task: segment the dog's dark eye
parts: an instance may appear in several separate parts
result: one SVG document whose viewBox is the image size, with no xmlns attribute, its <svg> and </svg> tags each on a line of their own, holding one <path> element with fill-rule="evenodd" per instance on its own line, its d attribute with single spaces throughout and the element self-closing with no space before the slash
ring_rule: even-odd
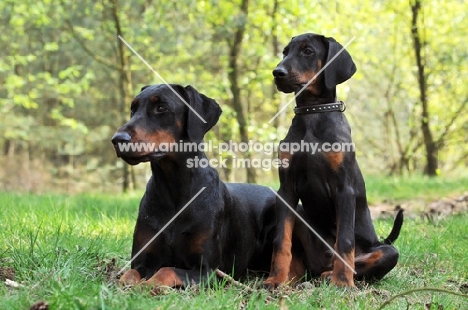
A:
<svg viewBox="0 0 468 310">
<path fill-rule="evenodd" d="M 162 106 L 163 105 L 158 105 L 156 108 L 156 112 L 161 113 L 167 111 L 166 107 Z"/>
<path fill-rule="evenodd" d="M 309 48 L 305 48 L 303 52 L 304 52 L 304 54 L 308 56 L 313 54 L 314 52 L 313 50 Z"/>
</svg>

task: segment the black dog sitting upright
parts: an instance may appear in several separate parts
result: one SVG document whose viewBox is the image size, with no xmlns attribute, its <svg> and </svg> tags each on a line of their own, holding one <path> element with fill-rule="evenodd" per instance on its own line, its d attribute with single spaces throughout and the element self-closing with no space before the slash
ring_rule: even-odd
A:
<svg viewBox="0 0 468 310">
<path fill-rule="evenodd" d="M 284 58 L 273 71 L 274 77 L 278 90 L 287 93 L 297 93 L 295 115 L 287 136 L 280 144 L 295 143 L 303 141 L 316 144 L 321 151 L 314 154 L 310 152 L 279 152 L 280 159 L 289 159 L 289 167 L 279 167 L 280 187 L 278 193 L 288 205 L 299 210 L 306 220 L 335 250 L 344 261 L 340 260 L 298 220 L 281 199 L 277 199 L 276 205 L 278 222 L 274 245 L 271 269 L 269 277 L 264 283 L 268 288 L 274 288 L 290 279 L 292 274 L 301 274 L 300 270 L 305 268 L 313 276 L 322 276 L 328 278 L 337 286 L 354 286 L 354 268 L 357 279 L 376 280 L 380 279 L 394 267 L 398 260 L 398 252 L 391 244 L 398 237 L 403 220 L 402 210 L 398 213 L 391 233 L 383 243 L 378 240 L 371 219 L 367 203 L 365 184 L 355 156 L 354 149 L 337 149 L 337 146 L 349 147 L 352 141 L 350 127 L 344 114 L 345 104 L 336 100 L 336 85 L 348 80 L 356 71 L 355 64 L 346 50 L 334 39 L 315 34 L 304 34 L 293 38 L 283 51 Z M 291 245 L 303 247 L 301 251 L 291 250 Z M 327 63 L 323 72 L 313 79 Z M 300 199 L 303 207 L 297 205 Z"/>
<path fill-rule="evenodd" d="M 270 263 L 272 234 L 274 227 L 274 194 L 267 187 L 245 184 L 226 184 L 220 181 L 217 171 L 211 167 L 187 167 L 187 159 L 207 158 L 203 151 L 195 150 L 173 152 L 161 151 L 163 143 L 201 142 L 206 132 L 215 125 L 221 113 L 219 105 L 190 86 L 171 85 L 172 89 L 165 85 L 145 86 L 132 102 L 130 121 L 119 128 L 112 139 L 117 155 L 133 166 L 146 160 L 151 162 L 152 175 L 140 204 L 133 240 L 131 269 L 124 273 L 119 281 L 124 284 L 133 285 L 146 278 L 144 283 L 152 287 L 165 286 L 180 287 L 199 282 L 217 268 L 237 278 L 245 274 L 247 269 L 267 271 Z M 143 248 L 202 188 L 206 187 L 147 248 Z M 156 150 L 122 151 L 121 146 L 130 143 L 152 145 Z M 206 122 L 205 124 L 179 97 L 185 100 Z"/>
</svg>

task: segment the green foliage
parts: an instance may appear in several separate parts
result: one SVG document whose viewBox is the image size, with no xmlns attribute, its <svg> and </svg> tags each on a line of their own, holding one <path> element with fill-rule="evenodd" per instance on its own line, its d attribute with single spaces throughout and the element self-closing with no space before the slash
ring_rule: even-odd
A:
<svg viewBox="0 0 468 310">
<path fill-rule="evenodd" d="M 82 147 L 82 152 L 71 151 L 66 162 L 80 163 L 97 160 L 111 179 L 120 179 L 118 167 L 110 145 L 103 153 L 103 141 L 128 118 L 129 100 L 145 84 L 163 83 L 126 47 L 120 56 L 118 33 L 130 43 L 164 79 L 171 83 L 190 84 L 219 102 L 224 112 L 210 139 L 240 141 L 238 126 L 228 79 L 229 51 L 236 29 L 244 23 L 246 28 L 238 61 L 240 72 L 239 81 L 250 139 L 262 142 L 278 142 L 285 134 L 293 116 L 292 105 L 271 124 L 266 123 L 293 97 L 279 93 L 273 83 L 271 71 L 280 60 L 282 49 L 292 36 L 306 32 L 322 33 L 335 38 L 343 44 L 356 37 L 348 48 L 359 70 L 350 81 L 338 87 L 338 97 L 348 103 L 347 115 L 350 120 L 361 166 L 365 172 L 406 175 L 422 173 L 425 157 L 420 129 L 421 111 L 410 28 L 411 14 L 408 1 L 353 1 L 304 4 L 300 1 L 250 1 L 247 15 L 241 14 L 240 2 L 186 1 L 154 3 L 150 1 L 43 1 L 27 1 L 3 1 L 0 5 L 2 32 L 0 36 L 0 124 L 3 135 L 0 144 L 9 154 L 15 144 L 15 155 L 38 152 L 57 168 L 65 164 L 57 159 L 56 149 L 63 149 L 61 139 L 51 139 L 44 145 L 30 142 L 36 128 L 46 126 L 58 136 L 64 127 L 73 131 L 71 144 L 90 139 L 96 126 L 104 126 L 110 129 L 108 136 Z M 438 147 L 440 174 L 445 175 L 464 168 L 468 151 L 466 142 L 468 87 L 462 78 L 468 69 L 468 58 L 464 43 L 468 38 L 467 21 L 468 4 L 463 1 L 444 2 L 429 0 L 423 2 L 422 18 L 419 22 L 422 30 L 427 78 L 431 129 Z M 122 96 L 121 76 L 129 71 L 130 90 Z M 276 171 L 260 172 L 259 182 L 276 178 Z M 242 171 L 235 171 L 228 178 L 239 181 L 245 180 Z M 129 59 L 128 67 L 122 67 L 121 59 Z M 138 172 L 142 181 L 146 177 Z M 230 154 L 241 157 L 245 154 Z"/>
</svg>

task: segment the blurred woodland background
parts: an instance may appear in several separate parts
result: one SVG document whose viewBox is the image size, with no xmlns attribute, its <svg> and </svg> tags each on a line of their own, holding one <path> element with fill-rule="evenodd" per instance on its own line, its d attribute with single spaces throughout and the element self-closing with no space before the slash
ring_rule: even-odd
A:
<svg viewBox="0 0 468 310">
<path fill-rule="evenodd" d="M 466 80 L 468 69 L 468 1 L 409 0 L 289 1 L 280 0 L 192 1 L 42 0 L 0 1 L 0 129 L 0 191 L 49 191 L 80 192 L 88 191 L 113 192 L 143 188 L 150 173 L 147 163 L 131 167 L 116 157 L 110 140 L 115 130 L 129 118 L 130 102 L 143 85 L 162 83 L 118 38 L 120 34 L 167 82 L 193 86 L 201 92 L 217 100 L 224 112 L 218 124 L 205 138 L 217 141 L 243 141 L 278 142 L 284 137 L 293 117 L 293 103 L 271 124 L 267 123 L 292 96 L 279 93 L 274 85 L 271 72 L 282 56 L 282 50 L 292 36 L 307 32 L 314 32 L 333 37 L 344 45 L 355 36 L 348 49 L 358 68 L 354 78 L 338 87 L 339 99 L 346 101 L 359 163 L 365 175 L 461 175 L 467 171 L 468 151 L 468 84 Z M 272 184 L 277 183 L 277 170 L 233 169 L 228 167 L 219 171 L 223 180 Z M 222 154 L 239 157 L 261 155 L 256 154 Z"/>
</svg>

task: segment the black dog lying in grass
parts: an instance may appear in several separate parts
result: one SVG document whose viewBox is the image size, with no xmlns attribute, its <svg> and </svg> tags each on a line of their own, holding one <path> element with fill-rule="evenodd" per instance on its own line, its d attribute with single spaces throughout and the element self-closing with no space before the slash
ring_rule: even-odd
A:
<svg viewBox="0 0 468 310">
<path fill-rule="evenodd" d="M 187 160 L 207 158 L 203 151 L 174 152 L 161 150 L 163 144 L 186 142 L 202 142 L 205 133 L 216 124 L 221 113 L 219 105 L 190 86 L 170 85 L 145 86 L 131 103 L 131 119 L 117 130 L 112 139 L 117 155 L 131 165 L 147 161 L 151 162 L 152 175 L 140 204 L 133 240 L 131 269 L 125 272 L 120 279 L 120 284 L 133 285 L 141 282 L 155 288 L 160 286 L 183 287 L 191 283 L 198 283 L 207 277 L 217 268 L 238 278 L 246 273 L 247 269 L 268 271 L 271 257 L 273 228 L 275 224 L 274 211 L 275 195 L 270 189 L 256 185 L 222 183 L 215 168 L 187 167 Z M 123 149 L 130 144 L 140 144 L 140 150 Z M 182 98 L 207 122 L 205 123 L 183 102 Z M 195 196 L 192 202 L 171 222 L 172 218 Z M 151 242 L 152 238 L 161 230 L 160 234 Z M 145 150 L 143 144 L 150 147 Z"/>
</svg>

